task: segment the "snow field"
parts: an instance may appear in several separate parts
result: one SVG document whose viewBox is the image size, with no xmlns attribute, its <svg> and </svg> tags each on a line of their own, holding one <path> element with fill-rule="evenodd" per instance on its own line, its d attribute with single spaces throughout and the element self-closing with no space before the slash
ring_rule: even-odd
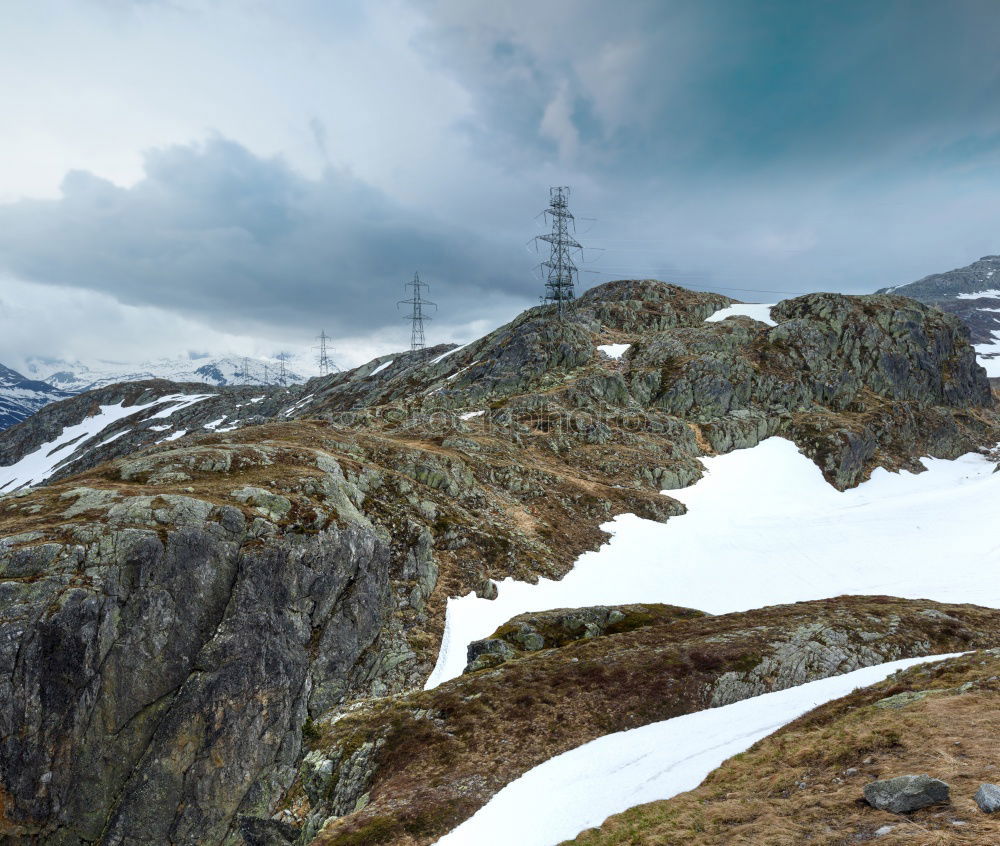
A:
<svg viewBox="0 0 1000 846">
<path fill-rule="evenodd" d="M 606 735 L 546 761 L 507 785 L 473 816 L 437 842 L 441 846 L 552 846 L 604 821 L 609 816 L 645 802 L 669 798 L 698 786 L 707 775 L 725 761 L 813 708 L 885 679 L 897 670 L 955 655 L 944 655 L 895 661 L 652 724 L 636 729 Z"/>
<path fill-rule="evenodd" d="M 463 672 L 468 642 L 486 637 L 512 617 L 525 612 L 596 605 L 660 602 L 695 608 L 716 614 L 848 594 L 888 595 L 1000 607 L 1000 580 L 994 577 L 1000 561 L 1000 538 L 982 528 L 991 524 L 1000 501 L 1000 473 L 993 474 L 995 465 L 976 453 L 952 461 L 924 458 L 925 473 L 875 471 L 869 481 L 842 493 L 825 482 L 818 468 L 788 440 L 774 437 L 752 448 L 703 459 L 706 475 L 689 488 L 664 492 L 686 504 L 689 512 L 660 523 L 623 513 L 601 527 L 613 535 L 598 551 L 584 553 L 563 580 L 540 579 L 537 585 L 507 579 L 499 583 L 496 600 L 480 599 L 473 594 L 448 600 L 445 632 L 438 662 L 425 687 L 431 688 Z"/>
</svg>

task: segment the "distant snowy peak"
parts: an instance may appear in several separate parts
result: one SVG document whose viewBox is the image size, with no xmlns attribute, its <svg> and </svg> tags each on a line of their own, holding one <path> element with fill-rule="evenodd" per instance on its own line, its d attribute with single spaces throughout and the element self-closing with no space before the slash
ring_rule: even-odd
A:
<svg viewBox="0 0 1000 846">
<path fill-rule="evenodd" d="M 0 364 L 0 431 L 27 418 L 49 403 L 68 397 L 69 393 L 60 390 L 52 385 L 42 381 L 28 379 L 19 372 Z"/>
<path fill-rule="evenodd" d="M 991 377 L 1000 377 L 1000 255 L 989 255 L 965 267 L 930 275 L 911 283 L 883 288 L 877 292 L 906 296 L 935 306 L 960 318 L 968 327 L 980 361 Z"/>
<path fill-rule="evenodd" d="M 102 361 L 88 362 L 41 358 L 30 358 L 25 367 L 32 375 L 70 393 L 78 393 L 116 383 L 156 379 L 165 379 L 175 382 L 200 382 L 216 386 L 245 384 L 258 385 L 282 383 L 281 362 L 277 359 L 261 359 L 227 356 L 218 358 L 201 359 L 181 358 L 132 363 Z M 286 365 L 283 381 L 288 384 L 304 382 L 307 377 Z"/>
</svg>

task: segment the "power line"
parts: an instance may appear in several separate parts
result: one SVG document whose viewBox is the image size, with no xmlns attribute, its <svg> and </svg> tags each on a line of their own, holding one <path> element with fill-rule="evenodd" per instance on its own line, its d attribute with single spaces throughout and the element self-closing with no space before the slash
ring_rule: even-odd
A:
<svg viewBox="0 0 1000 846">
<path fill-rule="evenodd" d="M 410 298 L 397 302 L 397 308 L 404 304 L 412 306 L 411 314 L 405 318 L 411 321 L 411 352 L 426 348 L 423 320 L 431 320 L 432 318 L 424 314 L 423 310 L 424 306 L 432 306 L 437 310 L 437 304 L 422 298 L 421 289 L 426 287 L 429 291 L 429 285 L 421 281 L 416 271 L 413 280 L 404 284 L 406 288 L 412 288 L 413 292 Z"/>
<path fill-rule="evenodd" d="M 539 265 L 546 270 L 546 292 L 542 300 L 556 303 L 558 316 L 561 321 L 567 303 L 573 300 L 578 271 L 572 256 L 575 252 L 582 254 L 582 248 L 569 231 L 575 232 L 575 218 L 568 210 L 569 186 L 550 187 L 550 205 L 542 214 L 551 221 L 552 229 L 550 233 L 537 236 L 533 239 L 536 245 L 540 240 L 550 244 L 550 258 Z"/>
</svg>

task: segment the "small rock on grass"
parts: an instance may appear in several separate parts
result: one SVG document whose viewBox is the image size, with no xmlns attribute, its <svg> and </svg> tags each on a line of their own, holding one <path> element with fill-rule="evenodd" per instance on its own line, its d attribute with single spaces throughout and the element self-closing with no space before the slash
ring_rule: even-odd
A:
<svg viewBox="0 0 1000 846">
<path fill-rule="evenodd" d="M 949 800 L 949 786 L 943 781 L 923 775 L 905 775 L 890 779 L 871 782 L 864 787 L 864 798 L 873 807 L 893 813 L 906 813 Z"/>
<path fill-rule="evenodd" d="M 1000 786 L 989 783 L 981 784 L 974 797 L 977 804 L 981 811 L 991 814 L 1000 810 Z"/>
</svg>

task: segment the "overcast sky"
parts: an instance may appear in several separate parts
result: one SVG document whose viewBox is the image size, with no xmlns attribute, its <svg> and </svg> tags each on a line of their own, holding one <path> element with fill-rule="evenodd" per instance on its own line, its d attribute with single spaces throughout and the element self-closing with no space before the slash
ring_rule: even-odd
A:
<svg viewBox="0 0 1000 846">
<path fill-rule="evenodd" d="M 308 344 L 323 328 L 333 337 L 338 361 L 346 366 L 407 345 L 407 329 L 396 307 L 406 281 L 418 269 L 440 307 L 428 329 L 428 342 L 468 339 L 536 303 L 542 287 L 526 242 L 539 231 L 550 185 L 569 184 L 585 256 L 581 288 L 616 278 L 654 277 L 759 302 L 813 289 L 864 292 L 961 265 L 1000 251 L 1000 5 L 997 0 L 388 0 L 34 0 L 0 4 L 0 361 L 16 368 L 28 356 L 134 359 L 203 352 L 261 354 Z"/>
</svg>

